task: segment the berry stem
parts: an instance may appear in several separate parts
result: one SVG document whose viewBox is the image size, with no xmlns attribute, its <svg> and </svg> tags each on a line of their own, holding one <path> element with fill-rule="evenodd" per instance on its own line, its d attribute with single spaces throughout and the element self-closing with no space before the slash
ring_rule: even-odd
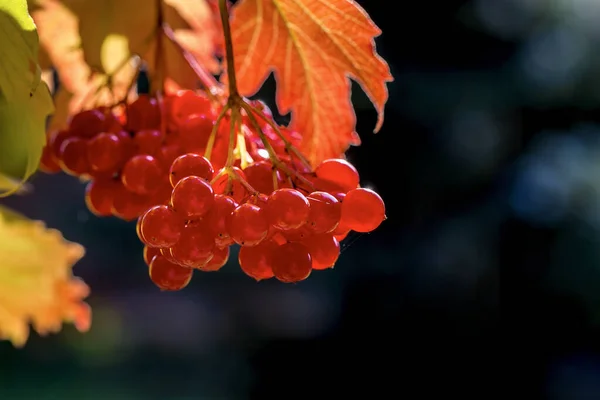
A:
<svg viewBox="0 0 600 400">
<path fill-rule="evenodd" d="M 166 22 L 162 22 L 162 33 L 177 47 L 192 69 L 196 74 L 205 88 L 208 96 L 212 102 L 218 100 L 217 96 L 222 92 L 221 86 L 213 76 L 205 70 L 195 57 L 181 45 L 176 38 L 172 29 Z"/>
<path fill-rule="evenodd" d="M 160 91 L 164 93 L 165 91 L 165 85 L 164 85 L 166 70 L 166 61 L 164 57 L 164 46 L 162 34 L 156 33 L 156 48 L 154 64 L 155 75 L 153 81 L 157 82 L 160 87 L 151 87 L 152 91 L 156 92 Z M 162 27 L 164 22 L 163 9 L 163 0 L 156 0 L 157 12 L 157 27 Z"/>
<path fill-rule="evenodd" d="M 312 167 L 310 163 L 298 149 L 282 134 L 279 128 L 276 123 L 269 118 L 266 117 L 263 112 L 258 109 L 250 104 L 247 105 L 252 111 L 273 128 L 273 129 L 278 136 L 283 142 L 287 151 L 292 153 L 299 159 L 302 164 L 310 170 L 312 170 Z"/>
<path fill-rule="evenodd" d="M 227 0 L 219 0 L 219 7 L 223 30 L 226 54 L 227 72 L 229 87 L 229 96 L 235 98 L 239 98 L 239 93 L 237 87 L 237 83 L 235 70 L 235 66 L 231 33 L 231 29 L 229 19 L 229 13 L 227 4 Z"/>
<path fill-rule="evenodd" d="M 268 153 L 270 159 L 274 166 L 282 171 L 289 177 L 293 176 L 304 183 L 310 187 L 314 188 L 313 184 L 303 176 L 296 171 L 289 168 L 283 163 L 280 160 L 277 156 L 275 151 L 265 135 L 249 105 L 245 102 L 240 103 L 241 108 L 245 110 L 251 123 L 254 127 L 260 139 Z"/>
<path fill-rule="evenodd" d="M 231 167 L 235 161 L 234 152 L 234 145 L 237 135 L 236 127 L 239 123 L 240 117 L 239 109 L 235 108 L 231 109 L 230 127 L 228 148 L 227 159 L 225 166 L 227 167 Z"/>
<path fill-rule="evenodd" d="M 224 117 L 226 113 L 231 107 L 230 103 L 228 101 L 223 107 L 220 112 L 216 119 L 209 138 L 207 144 L 205 152 L 205 158 L 210 160 L 217 134 L 220 124 Z"/>
</svg>

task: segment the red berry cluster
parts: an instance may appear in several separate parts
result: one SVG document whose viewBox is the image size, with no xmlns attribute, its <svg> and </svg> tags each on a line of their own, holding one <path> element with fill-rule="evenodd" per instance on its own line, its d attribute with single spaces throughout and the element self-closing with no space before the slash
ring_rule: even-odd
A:
<svg viewBox="0 0 600 400">
<path fill-rule="evenodd" d="M 180 290 L 189 284 L 194 270 L 217 271 L 228 261 L 230 245 L 240 245 L 239 265 L 246 274 L 257 280 L 276 278 L 283 282 L 296 282 L 306 279 L 312 271 L 332 268 L 338 258 L 341 242 L 350 231 L 371 232 L 385 219 L 385 206 L 380 196 L 370 189 L 360 188 L 358 171 L 344 159 L 326 159 L 313 170 L 305 166 L 289 149 L 303 140 L 300 134 L 274 124 L 270 110 L 260 102 L 252 103 L 264 117 L 255 130 L 247 115 L 242 116 L 241 135 L 236 135 L 231 145 L 230 121 L 225 117 L 215 126 L 220 109 L 200 93 L 182 91 L 160 100 L 142 95 L 119 116 L 110 109 L 97 109 L 81 112 L 73 117 L 68 129 L 51 135 L 42 160 L 42 169 L 49 172 L 64 171 L 90 180 L 86 192 L 86 204 L 94 214 L 101 216 L 113 215 L 129 221 L 138 218 L 137 231 L 140 240 L 145 244 L 144 255 L 152 281 L 163 290 Z M 233 164 L 226 165 L 230 151 L 241 147 L 245 153 L 245 163 L 238 154 Z M 212 147 L 210 161 L 203 155 L 207 147 Z M 210 139 L 214 127 L 216 135 Z M 239 147 L 238 137 L 244 141 Z"/>
</svg>

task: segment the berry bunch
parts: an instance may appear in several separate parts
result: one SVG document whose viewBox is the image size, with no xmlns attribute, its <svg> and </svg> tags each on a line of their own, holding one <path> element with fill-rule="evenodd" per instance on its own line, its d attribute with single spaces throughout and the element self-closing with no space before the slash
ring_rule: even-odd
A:
<svg viewBox="0 0 600 400">
<path fill-rule="evenodd" d="M 90 211 L 99 216 L 113 215 L 126 220 L 137 219 L 137 233 L 144 246 L 144 255 L 152 281 L 162 290 L 180 290 L 189 284 L 194 270 L 217 271 L 228 261 L 230 245 L 240 245 L 238 264 L 246 274 L 257 280 L 275 278 L 283 282 L 296 282 L 306 279 L 313 270 L 332 268 L 340 253 L 340 242 L 352 231 L 369 232 L 377 228 L 385 218 L 385 206 L 380 196 L 370 189 L 360 188 L 358 171 L 343 158 L 325 160 L 312 170 L 295 147 L 303 140 L 300 134 L 274 123 L 271 112 L 263 103 L 256 101 L 248 103 L 256 112 L 241 114 L 239 123 L 223 112 L 222 108 L 201 94 L 189 90 L 159 99 L 142 95 L 118 114 L 114 109 L 100 108 L 81 112 L 72 118 L 68 129 L 52 134 L 43 155 L 42 169 L 48 172 L 63 171 L 89 180 L 86 192 L 86 202 Z"/>
</svg>

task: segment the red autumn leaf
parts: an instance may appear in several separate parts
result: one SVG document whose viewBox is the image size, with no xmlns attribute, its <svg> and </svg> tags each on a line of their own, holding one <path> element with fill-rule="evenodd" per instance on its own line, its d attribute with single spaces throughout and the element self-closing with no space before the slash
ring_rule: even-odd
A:
<svg viewBox="0 0 600 400">
<path fill-rule="evenodd" d="M 37 25 L 43 52 L 40 59 L 45 60 L 57 69 L 63 90 L 67 91 L 57 96 L 57 116 L 61 115 L 61 121 L 54 120 L 53 126 L 61 126 L 64 122 L 64 116 L 86 107 L 113 103 L 125 97 L 135 75 L 136 65 L 131 61 L 133 55 L 138 55 L 146 64 L 154 89 L 166 83 L 168 87 L 194 88 L 198 86 L 198 79 L 178 48 L 160 33 L 160 23 L 165 22 L 172 28 L 177 41 L 209 71 L 218 72 L 220 68 L 215 54 L 222 36 L 220 22 L 214 12 L 214 0 L 163 0 L 159 2 L 146 0 L 110 0 L 96 1 L 74 0 L 29 0 L 31 14 Z M 104 84 L 110 75 L 110 85 Z"/>
<path fill-rule="evenodd" d="M 350 100 L 350 77 L 358 81 L 380 115 L 375 132 L 379 129 L 383 120 L 383 110 L 388 97 L 386 82 L 393 81 L 388 65 L 375 51 L 374 40 L 381 32 L 362 8 L 352 0 L 241 0 L 233 6 L 231 26 L 237 83 L 240 94 L 247 96 L 256 93 L 270 72 L 274 71 L 278 83 L 277 104 L 281 113 L 292 112 L 291 127 L 304 135 L 301 149 L 313 165 L 326 158 L 340 156 L 350 144 L 359 144 L 359 139 L 355 132 L 356 119 Z"/>
</svg>

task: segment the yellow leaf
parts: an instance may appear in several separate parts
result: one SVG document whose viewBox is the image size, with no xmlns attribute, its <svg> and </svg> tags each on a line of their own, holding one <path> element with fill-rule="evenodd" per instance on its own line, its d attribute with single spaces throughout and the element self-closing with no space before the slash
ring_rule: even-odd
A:
<svg viewBox="0 0 600 400">
<path fill-rule="evenodd" d="M 29 220 L 12 211 L 0 207 L 0 340 L 8 339 L 17 347 L 24 346 L 29 334 L 29 323 L 41 335 L 57 332 L 61 329 L 63 322 L 73 322 L 79 331 L 86 331 L 90 328 L 91 311 L 88 305 L 82 301 L 89 293 L 89 288 L 83 281 L 72 276 L 72 267 L 84 254 L 83 246 L 65 240 L 60 232 L 45 227 L 43 223 Z"/>
<path fill-rule="evenodd" d="M 37 169 L 46 140 L 45 131 L 46 119 L 53 110 L 52 100 L 46 84 L 41 81 L 41 69 L 37 62 L 39 43 L 36 27 L 28 13 L 26 0 L 2 0 L 0 4 L 0 197 L 14 193 Z M 8 178 L 6 175 L 23 177 L 20 181 Z"/>
</svg>

